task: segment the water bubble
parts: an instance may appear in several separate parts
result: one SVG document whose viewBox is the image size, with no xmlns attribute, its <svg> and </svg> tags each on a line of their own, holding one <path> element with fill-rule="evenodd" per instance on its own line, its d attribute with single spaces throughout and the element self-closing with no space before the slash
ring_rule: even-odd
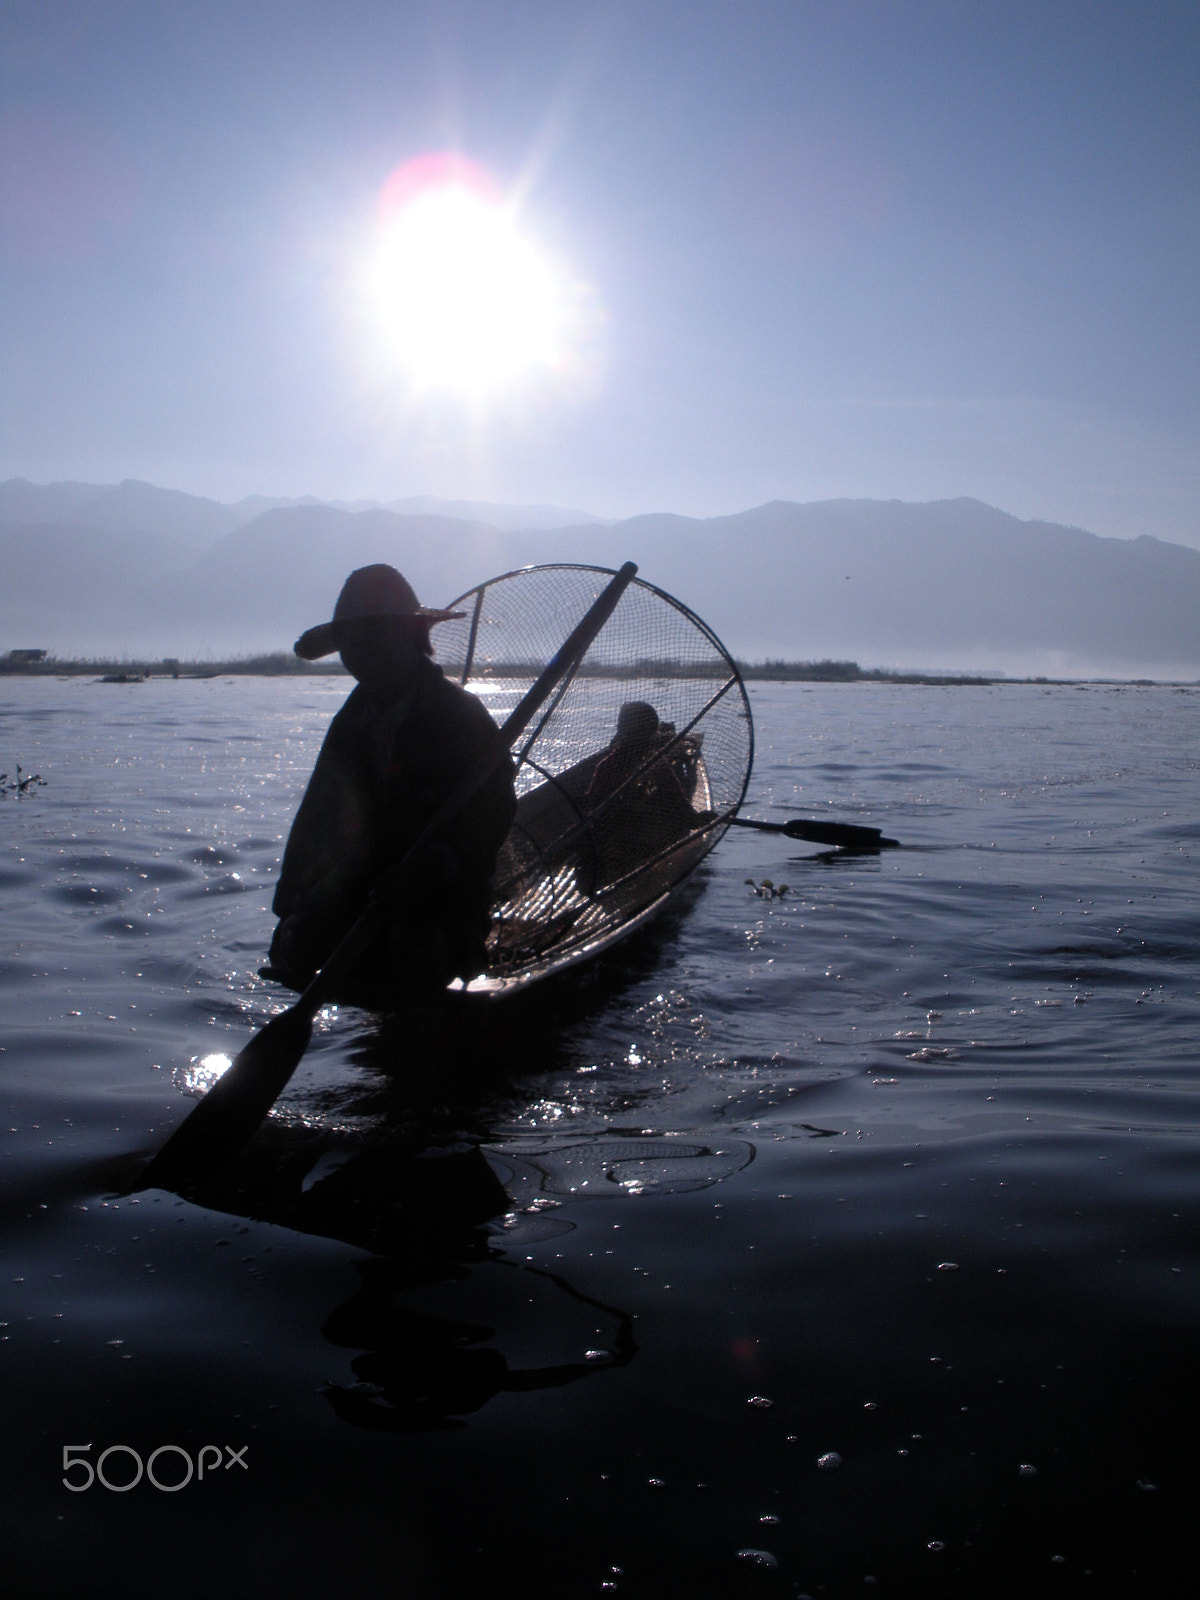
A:
<svg viewBox="0 0 1200 1600">
<path fill-rule="evenodd" d="M 817 1467 L 821 1470 L 829 1471 L 839 1469 L 844 1464 L 841 1455 L 835 1451 L 829 1451 L 817 1458 Z"/>
<path fill-rule="evenodd" d="M 768 1570 L 778 1569 L 779 1564 L 777 1558 L 770 1552 L 764 1549 L 747 1547 L 740 1549 L 736 1552 L 737 1559 L 757 1568 Z"/>
</svg>

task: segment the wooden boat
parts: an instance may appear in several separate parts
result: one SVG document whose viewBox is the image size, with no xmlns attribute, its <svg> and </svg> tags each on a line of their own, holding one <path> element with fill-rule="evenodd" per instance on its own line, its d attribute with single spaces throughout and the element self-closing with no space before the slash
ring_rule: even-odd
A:
<svg viewBox="0 0 1200 1600">
<path fill-rule="evenodd" d="M 664 823 L 656 817 L 653 794 L 635 780 L 610 806 L 598 812 L 587 805 L 588 787 L 605 754 L 602 750 L 521 796 L 515 820 L 498 859 L 488 972 L 467 986 L 471 993 L 496 995 L 510 992 L 593 957 L 658 914 L 715 843 L 714 833 L 725 826 L 711 806 L 711 789 L 698 740 L 686 740 L 662 756 L 693 816 Z"/>
<path fill-rule="evenodd" d="M 464 987 L 470 994 L 500 998 L 598 954 L 660 913 L 720 838 L 742 802 L 752 766 L 753 731 L 748 698 L 737 667 L 714 633 L 680 601 L 636 578 L 582 660 L 559 689 L 516 755 L 517 815 L 497 861 L 487 971 Z M 522 691 L 563 630 L 561 618 L 582 613 L 613 575 L 605 569 L 559 564 L 518 570 L 483 583 L 451 603 L 462 619 L 439 627 L 436 642 L 442 668 L 499 712 Z M 630 707 L 641 707 L 640 739 L 622 738 L 619 728 Z"/>
</svg>

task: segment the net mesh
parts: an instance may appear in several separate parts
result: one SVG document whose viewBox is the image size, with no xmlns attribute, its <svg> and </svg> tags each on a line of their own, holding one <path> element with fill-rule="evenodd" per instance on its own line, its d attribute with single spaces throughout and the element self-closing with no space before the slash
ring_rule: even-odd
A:
<svg viewBox="0 0 1200 1600">
<path fill-rule="evenodd" d="M 511 988 L 595 953 L 656 911 L 720 838 L 745 795 L 754 741 L 748 699 L 734 662 L 705 624 L 673 597 L 635 578 L 578 666 L 549 697 L 515 747 L 518 812 L 497 861 L 487 973 L 468 987 L 475 989 Z M 613 576 L 608 570 L 563 564 L 523 569 L 489 581 L 452 602 L 464 616 L 436 628 L 437 659 L 447 675 L 477 693 L 500 724 Z"/>
</svg>

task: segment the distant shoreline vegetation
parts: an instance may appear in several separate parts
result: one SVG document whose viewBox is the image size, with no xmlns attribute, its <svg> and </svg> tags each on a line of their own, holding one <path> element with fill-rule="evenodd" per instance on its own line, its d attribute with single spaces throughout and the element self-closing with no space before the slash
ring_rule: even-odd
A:
<svg viewBox="0 0 1200 1600">
<path fill-rule="evenodd" d="M 234 676 L 349 676 L 337 658 L 306 662 L 288 651 L 215 660 L 137 659 L 108 657 L 59 659 L 44 650 L 16 649 L 0 654 L 0 676 L 87 677 L 110 683 L 135 683 L 155 679 L 205 679 Z M 791 661 L 768 659 L 762 662 L 736 662 L 744 680 L 814 683 L 875 683 L 905 685 L 978 687 L 1001 683 L 1070 684 L 1084 681 L 1125 683 L 1152 687 L 1159 679 L 1072 679 L 1037 676 L 1015 677 L 1000 673 L 938 673 L 862 667 L 850 660 Z M 693 676 L 696 668 L 686 662 L 636 661 L 621 667 L 584 665 L 580 675 L 622 678 Z M 536 677 L 544 662 L 489 663 L 483 675 L 504 678 Z M 438 662 L 452 677 L 462 664 L 439 657 Z"/>
<path fill-rule="evenodd" d="M 139 659 L 108 657 L 58 659 L 46 651 L 22 649 L 0 654 L 0 675 L 56 677 L 100 677 L 109 681 L 143 681 L 150 678 L 207 678 L 236 675 L 267 676 L 298 675 L 317 676 L 345 673 L 340 662 L 306 662 L 290 653 L 282 652 L 225 659 L 188 661 L 179 658 Z"/>
<path fill-rule="evenodd" d="M 856 662 L 827 660 L 812 662 L 791 662 L 780 660 L 768 660 L 762 663 L 737 663 L 744 679 L 751 680 L 789 681 L 832 683 L 841 682 L 874 682 L 944 686 L 985 686 L 995 681 L 997 677 L 966 673 L 921 673 L 879 668 L 863 669 Z"/>
</svg>

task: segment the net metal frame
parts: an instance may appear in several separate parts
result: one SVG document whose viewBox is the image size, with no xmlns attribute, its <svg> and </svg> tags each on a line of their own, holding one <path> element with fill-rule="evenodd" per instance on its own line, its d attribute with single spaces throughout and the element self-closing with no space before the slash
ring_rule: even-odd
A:
<svg viewBox="0 0 1200 1600">
<path fill-rule="evenodd" d="M 744 800 L 753 761 L 754 739 L 749 699 L 738 667 L 711 628 L 675 596 L 636 577 L 585 655 L 568 671 L 513 753 L 518 812 L 496 862 L 487 970 L 465 987 L 474 992 L 502 993 L 593 956 L 658 913 L 721 838 Z M 436 659 L 448 676 L 479 695 L 500 722 L 613 575 L 613 570 L 568 562 L 513 569 L 468 590 L 446 608 L 464 613 L 435 631 Z M 627 714 L 638 724 L 636 736 L 616 730 L 621 709 L 632 701 L 654 710 Z"/>
</svg>

